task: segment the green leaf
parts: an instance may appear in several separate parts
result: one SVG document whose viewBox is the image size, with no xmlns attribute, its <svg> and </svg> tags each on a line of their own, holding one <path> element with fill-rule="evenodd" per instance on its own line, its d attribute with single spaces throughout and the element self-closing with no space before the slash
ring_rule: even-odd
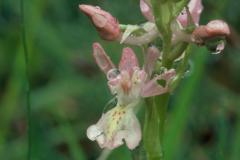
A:
<svg viewBox="0 0 240 160">
<path fill-rule="evenodd" d="M 195 59 L 195 69 L 192 75 L 187 79 L 186 83 L 182 84 L 182 88 L 178 94 L 179 94 L 174 104 L 175 107 L 172 112 L 167 125 L 166 132 L 164 140 L 164 145 L 166 153 L 166 160 L 171 160 L 176 159 L 175 155 L 181 146 L 181 137 L 183 134 L 185 126 L 186 128 L 187 119 L 188 121 L 189 110 L 193 94 L 194 94 L 196 86 L 197 86 L 200 81 L 204 71 L 204 63 L 208 55 L 203 53 L 207 51 L 205 50 L 202 48 L 195 51 L 199 52 L 194 54 L 198 56 Z"/>
</svg>

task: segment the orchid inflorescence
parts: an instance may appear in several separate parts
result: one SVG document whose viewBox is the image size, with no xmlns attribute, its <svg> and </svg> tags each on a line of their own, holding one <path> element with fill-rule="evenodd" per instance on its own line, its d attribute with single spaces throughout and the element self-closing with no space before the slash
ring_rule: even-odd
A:
<svg viewBox="0 0 240 160">
<path fill-rule="evenodd" d="M 179 81 L 183 77 L 185 69 L 180 65 L 173 65 L 186 60 L 187 56 L 186 51 L 188 45 L 192 43 L 210 48 L 215 53 L 220 53 L 224 48 L 224 40 L 231 33 L 227 24 L 221 20 L 215 20 L 211 21 L 205 25 L 199 25 L 200 16 L 202 12 L 203 8 L 201 0 L 170 0 L 140 0 L 140 9 L 147 22 L 139 25 L 127 25 L 119 24 L 118 20 L 109 13 L 98 7 L 83 4 L 79 5 L 81 11 L 85 13 L 91 20 L 93 24 L 96 28 L 101 38 L 110 41 L 118 41 L 122 44 L 129 45 L 135 45 L 144 49 L 144 64 L 140 67 L 137 57 L 132 49 L 128 47 L 123 49 L 121 59 L 117 68 L 98 42 L 93 44 L 93 55 L 98 66 L 105 74 L 107 79 L 107 83 L 112 94 L 116 96 L 117 102 L 114 107 L 102 115 L 99 121 L 95 124 L 90 126 L 87 130 L 87 135 L 90 140 L 97 141 L 101 148 L 113 149 L 121 145 L 125 142 L 129 149 L 133 149 L 138 146 L 141 139 L 141 131 L 140 124 L 135 114 L 136 108 L 141 100 L 148 97 L 153 97 L 172 92 Z M 163 45 L 158 46 L 155 42 L 160 39 Z M 164 12 L 160 11 L 165 8 Z"/>
<path fill-rule="evenodd" d="M 136 147 L 141 139 L 141 131 L 139 123 L 134 113 L 134 109 L 138 103 L 141 98 L 154 96 L 162 94 L 168 92 L 169 88 L 169 83 L 175 74 L 175 69 L 166 70 L 161 74 L 157 75 L 152 78 L 151 75 L 156 62 L 159 56 L 159 52 L 157 48 L 153 47 L 149 48 L 147 53 L 144 66 L 140 69 L 137 58 L 134 52 L 131 48 L 124 48 L 122 53 L 122 57 L 120 61 L 118 69 L 115 66 L 102 48 L 99 43 L 93 43 L 93 52 L 96 62 L 100 68 L 106 75 L 111 92 L 117 96 L 117 103 L 115 107 L 106 113 L 102 115 L 101 119 L 96 124 L 89 127 L 87 131 L 88 138 L 92 140 L 96 140 L 102 148 L 107 148 L 112 149 L 117 147 L 123 143 L 123 138 L 126 142 L 128 147 L 132 149 Z M 166 81 L 166 85 L 162 86 L 158 84 L 157 80 L 162 80 Z"/>
</svg>

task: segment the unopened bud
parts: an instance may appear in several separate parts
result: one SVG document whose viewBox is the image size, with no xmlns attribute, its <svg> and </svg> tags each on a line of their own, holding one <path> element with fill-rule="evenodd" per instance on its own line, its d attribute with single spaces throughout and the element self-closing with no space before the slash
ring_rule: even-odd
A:
<svg viewBox="0 0 240 160">
<path fill-rule="evenodd" d="M 201 0 L 190 0 L 189 5 L 188 3 L 188 7 L 190 14 L 190 15 L 195 25 L 198 25 L 200 18 L 203 8 Z M 190 17 L 188 17 L 189 15 L 187 13 L 186 9 L 183 9 L 183 10 L 180 14 L 177 19 L 183 27 L 187 27 L 189 23 Z"/>
<path fill-rule="evenodd" d="M 89 5 L 79 5 L 80 10 L 86 14 L 91 19 L 99 34 L 102 39 L 106 40 L 110 40 L 110 41 L 118 39 L 120 35 L 120 29 L 119 24 L 116 18 L 114 17 L 109 13 L 103 10 L 98 7 Z"/>
<path fill-rule="evenodd" d="M 214 37 L 215 36 L 228 36 L 230 35 L 230 31 L 229 27 L 227 23 L 221 20 L 212 20 L 214 21 L 210 21 L 206 26 L 208 27 L 206 28 L 208 33 L 209 33 L 209 35 Z"/>
<path fill-rule="evenodd" d="M 148 4 L 147 4 L 145 0 L 140 0 L 140 9 L 143 15 L 148 21 L 153 22 L 154 22 L 154 16 L 153 15 L 151 6 Z"/>
<path fill-rule="evenodd" d="M 202 43 L 206 40 L 218 37 L 225 37 L 230 35 L 230 31 L 229 27 L 227 23 L 221 20 L 212 20 L 214 21 L 210 21 L 207 25 L 203 25 L 198 27 L 193 31 L 192 36 L 193 41 L 200 44 Z"/>
</svg>

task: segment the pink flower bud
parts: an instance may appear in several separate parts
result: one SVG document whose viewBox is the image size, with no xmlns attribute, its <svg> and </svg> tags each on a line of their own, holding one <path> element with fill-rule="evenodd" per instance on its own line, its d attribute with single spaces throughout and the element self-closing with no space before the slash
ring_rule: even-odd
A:
<svg viewBox="0 0 240 160">
<path fill-rule="evenodd" d="M 230 31 L 229 27 L 227 23 L 221 20 L 212 20 L 214 21 L 210 21 L 207 25 L 203 25 L 198 27 L 193 31 L 192 36 L 194 41 L 198 43 L 202 43 L 205 41 L 203 40 L 210 39 L 216 37 L 221 37 L 221 36 L 225 37 L 230 35 Z"/>
<path fill-rule="evenodd" d="M 201 0 L 190 0 L 189 4 L 188 5 L 189 11 L 192 17 L 193 21 L 196 25 L 198 25 L 201 13 L 203 9 L 202 2 L 201 4 Z M 154 16 L 152 12 L 152 8 L 149 0 L 140 0 L 140 8 L 143 15 L 148 21 L 153 22 L 154 22 Z M 177 19 L 183 27 L 185 27 L 187 26 L 189 22 L 189 18 L 187 14 L 186 9 L 183 9 L 183 10 L 179 16 L 178 15 Z"/>
<path fill-rule="evenodd" d="M 188 5 L 189 11 L 192 17 L 193 21 L 196 24 L 194 25 L 198 25 L 200 18 L 201 13 L 203 9 L 203 7 L 201 1 L 202 0 L 191 0 Z M 185 27 L 188 25 L 189 21 L 189 20 L 186 10 L 184 9 L 178 17 L 177 19 L 181 24 L 184 28 Z"/>
<path fill-rule="evenodd" d="M 206 26 L 207 31 L 210 36 L 226 36 L 230 35 L 230 31 L 229 27 L 227 23 L 221 20 L 213 20 L 209 22 Z"/>
<path fill-rule="evenodd" d="M 154 22 L 154 17 L 152 11 L 152 7 L 151 9 L 150 5 L 147 4 L 144 0 L 140 0 L 140 9 L 143 15 L 148 21 L 153 22 Z"/>
<path fill-rule="evenodd" d="M 120 35 L 120 29 L 118 21 L 109 13 L 103 10 L 98 7 L 93 6 L 89 5 L 79 5 L 80 10 L 85 13 L 88 17 L 90 17 L 99 34 L 102 39 L 107 40 L 117 40 Z"/>
</svg>

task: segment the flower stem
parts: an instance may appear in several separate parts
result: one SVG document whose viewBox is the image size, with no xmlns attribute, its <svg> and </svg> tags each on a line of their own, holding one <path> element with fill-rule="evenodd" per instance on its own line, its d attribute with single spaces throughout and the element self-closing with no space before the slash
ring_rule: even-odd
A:
<svg viewBox="0 0 240 160">
<path fill-rule="evenodd" d="M 22 41 L 24 56 L 26 70 L 26 105 L 27 115 L 26 113 L 28 124 L 28 145 L 27 160 L 31 160 L 32 148 L 32 141 L 31 143 L 32 137 L 32 130 L 31 113 L 31 105 L 30 101 L 31 97 L 30 79 L 29 62 L 29 54 L 28 49 L 26 36 L 25 23 L 25 5 L 24 0 L 21 0 L 20 2 L 21 20 L 21 31 Z"/>
<path fill-rule="evenodd" d="M 148 160 L 162 160 L 164 159 L 163 146 L 163 142 L 164 128 L 166 112 L 168 104 L 169 98 L 169 94 L 165 94 L 163 95 L 154 97 L 146 99 L 146 103 L 147 105 L 145 113 L 144 136 L 144 144 L 146 151 Z"/>
</svg>

